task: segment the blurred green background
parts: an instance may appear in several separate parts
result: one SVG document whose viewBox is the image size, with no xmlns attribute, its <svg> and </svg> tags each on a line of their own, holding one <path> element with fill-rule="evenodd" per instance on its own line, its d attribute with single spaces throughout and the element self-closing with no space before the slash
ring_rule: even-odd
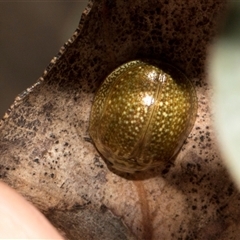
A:
<svg viewBox="0 0 240 240">
<path fill-rule="evenodd" d="M 30 86 L 35 83 L 51 60 L 58 52 L 61 46 L 71 37 L 79 22 L 82 12 L 87 5 L 88 1 L 9 1 L 0 1 L 0 88 L 0 117 L 2 117 L 17 95 Z"/>
</svg>

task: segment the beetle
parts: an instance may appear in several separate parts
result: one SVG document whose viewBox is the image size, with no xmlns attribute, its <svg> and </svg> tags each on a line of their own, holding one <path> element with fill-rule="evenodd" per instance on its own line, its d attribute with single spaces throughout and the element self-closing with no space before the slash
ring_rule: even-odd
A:
<svg viewBox="0 0 240 240">
<path fill-rule="evenodd" d="M 113 165 L 111 166 L 120 171 L 132 173 L 145 170 L 151 168 L 164 164 L 172 160 L 176 156 L 192 128 L 196 118 L 197 106 L 197 99 L 195 90 L 193 85 L 181 71 L 169 64 L 154 60 L 133 60 L 122 65 L 117 68 L 107 76 L 96 93 L 91 110 L 89 129 L 90 135 L 96 147 L 102 156 Z"/>
</svg>

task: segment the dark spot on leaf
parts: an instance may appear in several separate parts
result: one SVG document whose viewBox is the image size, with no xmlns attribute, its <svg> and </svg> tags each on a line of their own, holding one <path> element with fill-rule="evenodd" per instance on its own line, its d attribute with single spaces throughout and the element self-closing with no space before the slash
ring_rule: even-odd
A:
<svg viewBox="0 0 240 240">
<path fill-rule="evenodd" d="M 37 158 L 32 161 L 38 164 L 39 164 L 39 159 Z"/>
<path fill-rule="evenodd" d="M 106 212 L 108 208 L 107 209 L 106 205 L 102 204 L 100 207 L 101 212 L 104 213 Z"/>
</svg>

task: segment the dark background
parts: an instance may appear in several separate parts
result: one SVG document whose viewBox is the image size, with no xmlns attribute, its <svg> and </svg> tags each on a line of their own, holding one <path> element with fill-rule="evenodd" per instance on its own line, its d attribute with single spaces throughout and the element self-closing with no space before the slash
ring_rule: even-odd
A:
<svg viewBox="0 0 240 240">
<path fill-rule="evenodd" d="M 88 1 L 9 1 L 0 1 L 0 119 L 2 117 L 17 95 L 30 86 L 35 83 L 51 60 L 58 52 L 60 48 L 72 35 L 78 25 L 82 12 L 87 5 Z"/>
</svg>

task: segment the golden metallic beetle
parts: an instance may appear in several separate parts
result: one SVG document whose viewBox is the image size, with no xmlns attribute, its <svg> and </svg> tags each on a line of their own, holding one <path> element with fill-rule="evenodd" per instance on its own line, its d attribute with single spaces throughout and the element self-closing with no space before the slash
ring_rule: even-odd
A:
<svg viewBox="0 0 240 240">
<path fill-rule="evenodd" d="M 158 61 L 140 60 L 135 60 L 126 63 L 117 68 L 105 79 L 96 94 L 91 111 L 89 133 L 96 147 L 103 157 L 111 163 L 113 168 L 122 171 L 131 173 L 148 169 L 171 161 L 179 151 L 184 141 L 189 134 L 195 121 L 197 108 L 197 97 L 193 86 L 183 73 L 170 65 Z"/>
</svg>

